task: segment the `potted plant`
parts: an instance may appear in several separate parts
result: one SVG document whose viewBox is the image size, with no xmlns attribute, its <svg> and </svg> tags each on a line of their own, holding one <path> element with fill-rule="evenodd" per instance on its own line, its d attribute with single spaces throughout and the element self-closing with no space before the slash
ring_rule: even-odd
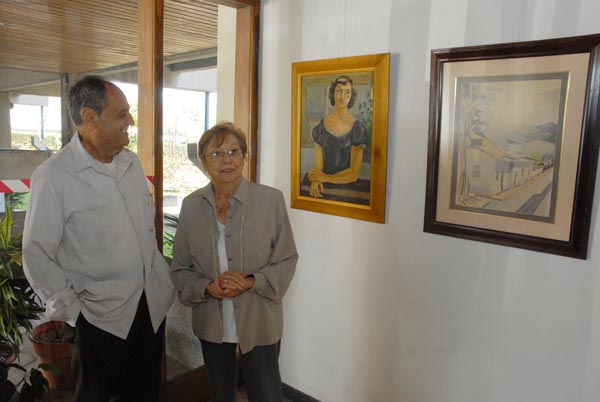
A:
<svg viewBox="0 0 600 402">
<path fill-rule="evenodd" d="M 22 344 L 24 335 L 32 332 L 32 320 L 39 319 L 44 310 L 39 299 L 30 286 L 23 273 L 22 266 L 22 234 L 13 236 L 12 229 L 14 224 L 11 209 L 7 208 L 5 216 L 0 221 L 0 341 L 2 345 L 0 356 L 0 402 L 10 401 L 14 394 L 18 394 L 18 401 L 29 402 L 41 397 L 48 386 L 39 369 L 45 370 L 51 368 L 46 365 L 41 365 L 28 371 L 15 362 Z M 15 385 L 8 377 L 9 367 L 24 372 L 22 377 Z"/>
<path fill-rule="evenodd" d="M 42 374 L 41 370 L 54 371 L 52 367 L 41 363 L 37 368 L 31 368 L 28 372 L 27 369 L 16 363 L 8 363 L 0 358 L 0 402 L 33 402 L 40 399 L 45 393 L 48 388 L 48 382 Z M 9 377 L 9 368 L 20 370 L 23 374 L 20 380 L 15 384 Z"/>
<path fill-rule="evenodd" d="M 29 337 L 31 341 L 34 351 L 42 364 L 52 365 L 57 370 L 49 371 L 45 371 L 43 374 L 48 381 L 50 389 L 69 389 L 74 387 L 75 383 L 71 366 L 71 345 L 63 341 L 63 334 L 64 322 L 60 321 L 49 321 L 36 326 Z"/>
<path fill-rule="evenodd" d="M 11 347 L 17 352 L 22 344 L 24 333 L 29 334 L 32 330 L 32 320 L 37 320 L 45 310 L 41 305 L 41 301 L 30 286 L 23 273 L 22 266 L 22 234 L 12 236 L 12 227 L 14 223 L 12 217 L 12 211 L 8 208 L 5 215 L 0 221 L 0 339 Z"/>
</svg>

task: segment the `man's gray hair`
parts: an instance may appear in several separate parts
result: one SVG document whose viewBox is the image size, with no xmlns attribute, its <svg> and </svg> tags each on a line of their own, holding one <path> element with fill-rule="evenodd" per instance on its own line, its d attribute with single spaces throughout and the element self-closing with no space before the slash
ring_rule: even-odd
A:
<svg viewBox="0 0 600 402">
<path fill-rule="evenodd" d="M 68 99 L 69 110 L 71 118 L 76 126 L 80 126 L 83 122 L 80 113 L 85 106 L 93 109 L 100 115 L 108 103 L 105 84 L 108 82 L 103 77 L 90 75 L 81 79 L 69 90 Z"/>
</svg>

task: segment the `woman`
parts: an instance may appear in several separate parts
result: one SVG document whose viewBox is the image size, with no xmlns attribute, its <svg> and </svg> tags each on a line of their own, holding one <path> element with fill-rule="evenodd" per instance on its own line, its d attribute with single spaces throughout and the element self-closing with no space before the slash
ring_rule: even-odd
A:
<svg viewBox="0 0 600 402">
<path fill-rule="evenodd" d="M 308 172 L 308 177 L 311 182 L 310 189 L 310 196 L 322 198 L 323 183 L 331 183 L 342 184 L 354 182 L 358 179 L 363 157 L 363 148 L 367 146 L 368 138 L 364 125 L 350 114 L 348 109 L 352 107 L 356 98 L 356 92 L 351 78 L 347 76 L 340 76 L 330 85 L 329 98 L 334 110 L 313 128 L 312 134 L 315 145 L 315 156 L 313 168 Z"/>
<path fill-rule="evenodd" d="M 293 277 L 298 257 L 282 192 L 273 188 L 247 182 L 242 175 L 247 149 L 244 133 L 229 123 L 221 123 L 206 131 L 199 141 L 198 154 L 211 181 L 209 185 L 192 193 L 184 199 L 174 243 L 171 274 L 182 303 L 192 307 L 192 325 L 195 335 L 200 338 L 204 361 L 208 371 L 212 402 L 234 402 L 236 382 L 236 350 L 239 345 L 246 389 L 250 402 L 282 402 L 282 390 L 278 364 L 279 345 L 282 334 L 282 299 Z"/>
</svg>

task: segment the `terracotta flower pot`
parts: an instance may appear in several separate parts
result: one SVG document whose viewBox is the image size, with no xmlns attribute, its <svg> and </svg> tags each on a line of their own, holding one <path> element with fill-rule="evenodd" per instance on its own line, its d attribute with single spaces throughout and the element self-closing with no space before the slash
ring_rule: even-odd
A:
<svg viewBox="0 0 600 402">
<path fill-rule="evenodd" d="M 34 328 L 30 337 L 34 351 L 37 355 L 41 363 L 46 363 L 51 364 L 58 369 L 58 373 L 54 373 L 50 371 L 42 371 L 42 373 L 49 383 L 49 388 L 54 389 L 69 389 L 74 387 L 75 383 L 72 372 L 71 363 L 71 349 L 70 344 L 61 341 L 62 328 L 63 322 L 58 321 L 42 323 Z M 55 324 L 60 334 L 56 334 L 54 324 Z"/>
</svg>

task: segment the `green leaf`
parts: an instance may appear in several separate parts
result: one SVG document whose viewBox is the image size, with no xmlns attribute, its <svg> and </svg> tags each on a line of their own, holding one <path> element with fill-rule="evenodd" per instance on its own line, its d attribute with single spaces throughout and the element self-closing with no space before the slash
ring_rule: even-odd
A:
<svg viewBox="0 0 600 402">
<path fill-rule="evenodd" d="M 41 314 L 44 310 L 41 300 L 37 296 L 22 273 L 21 267 L 22 261 L 22 234 L 18 234 L 11 238 L 13 225 L 12 212 L 9 207 L 5 216 L 0 221 L 0 340 L 17 349 L 22 344 L 24 336 L 31 333 L 33 328 L 30 320 L 39 319 Z"/>
<path fill-rule="evenodd" d="M 38 365 L 38 369 L 39 369 L 57 374 L 59 374 L 60 373 L 58 369 L 55 365 L 48 363 L 41 363 Z"/>
<path fill-rule="evenodd" d="M 19 370 L 25 372 L 27 371 L 26 368 L 16 363 L 13 363 L 9 365 L 9 367 L 18 369 Z"/>
<path fill-rule="evenodd" d="M 41 398 L 44 394 L 48 386 L 48 381 L 45 379 L 40 371 L 36 369 L 31 369 L 30 376 L 30 380 L 33 393 L 36 398 Z"/>
</svg>

